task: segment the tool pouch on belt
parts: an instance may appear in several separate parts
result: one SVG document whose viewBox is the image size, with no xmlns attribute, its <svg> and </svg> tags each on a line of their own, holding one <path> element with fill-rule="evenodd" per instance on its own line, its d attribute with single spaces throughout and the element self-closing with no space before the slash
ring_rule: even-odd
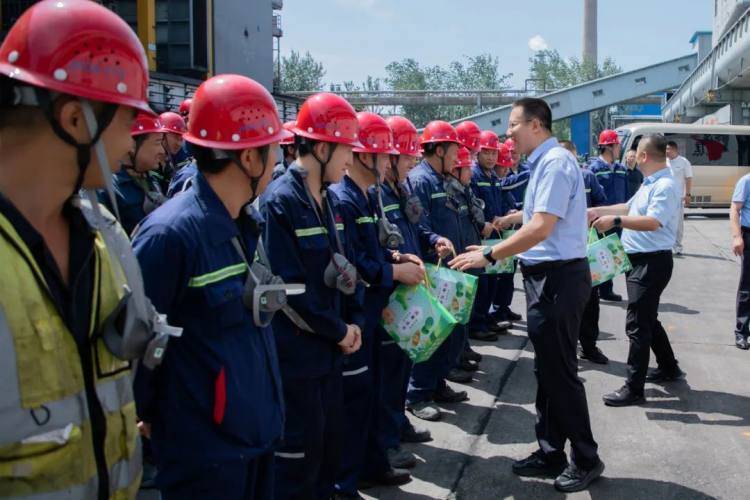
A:
<svg viewBox="0 0 750 500">
<path fill-rule="evenodd" d="M 143 364 L 152 370 L 161 363 L 170 337 L 180 337 L 183 329 L 167 325 L 166 316 L 158 313 L 145 294 L 139 265 L 133 253 L 130 241 L 109 212 L 101 209 L 93 193 L 86 191 L 87 200 L 75 200 L 88 223 L 102 235 L 108 252 L 113 262 L 118 262 L 123 270 L 125 281 L 122 285 L 123 296 L 115 309 L 105 320 L 101 332 L 105 344 L 110 352 L 119 359 L 128 361 L 143 358 Z"/>
</svg>

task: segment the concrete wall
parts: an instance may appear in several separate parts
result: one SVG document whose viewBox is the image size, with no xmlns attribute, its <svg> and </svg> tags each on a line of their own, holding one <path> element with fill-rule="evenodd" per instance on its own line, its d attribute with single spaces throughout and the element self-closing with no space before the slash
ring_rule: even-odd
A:
<svg viewBox="0 0 750 500">
<path fill-rule="evenodd" d="M 215 74 L 226 73 L 236 73 L 249 76 L 265 86 L 270 92 L 273 82 L 273 67 L 272 6 L 271 0 L 214 0 L 214 64 Z"/>
<path fill-rule="evenodd" d="M 744 0 L 710 0 L 714 2 L 713 42 L 714 47 L 727 27 L 732 23 L 737 20 L 744 10 L 750 7 L 750 1 Z"/>
</svg>

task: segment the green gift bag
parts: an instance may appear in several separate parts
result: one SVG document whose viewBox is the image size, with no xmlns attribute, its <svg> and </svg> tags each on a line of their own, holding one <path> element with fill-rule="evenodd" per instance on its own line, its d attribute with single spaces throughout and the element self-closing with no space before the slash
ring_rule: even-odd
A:
<svg viewBox="0 0 750 500">
<path fill-rule="evenodd" d="M 440 266 L 441 260 L 437 265 L 425 263 L 427 283 L 430 290 L 437 299 L 455 318 L 461 325 L 469 322 L 478 286 L 478 277 Z"/>
<path fill-rule="evenodd" d="M 381 324 L 393 340 L 405 351 L 412 361 L 416 363 L 428 360 L 435 351 L 451 333 L 457 321 L 436 299 L 424 285 L 409 286 L 399 285 L 390 296 L 388 304 L 382 313 Z"/>
<path fill-rule="evenodd" d="M 484 269 L 484 274 L 489 274 L 493 275 L 500 274 L 513 274 L 515 271 L 514 260 L 515 262 L 515 255 L 504 259 L 498 260 L 493 264 L 488 264 Z M 504 240 L 498 239 L 491 239 L 489 240 L 482 240 L 481 245 L 486 246 L 493 246 Z"/>
<path fill-rule="evenodd" d="M 590 267 L 592 282 L 592 286 L 596 286 L 617 276 L 625 273 L 631 270 L 632 266 L 619 238 L 617 234 L 611 234 L 601 239 L 599 239 L 596 229 L 592 227 L 589 233 L 587 252 L 587 256 Z"/>
</svg>

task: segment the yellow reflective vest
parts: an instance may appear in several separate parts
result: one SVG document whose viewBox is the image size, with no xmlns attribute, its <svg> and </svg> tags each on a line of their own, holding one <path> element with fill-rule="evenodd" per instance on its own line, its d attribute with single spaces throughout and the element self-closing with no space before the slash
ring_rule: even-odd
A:
<svg viewBox="0 0 750 500">
<path fill-rule="evenodd" d="M 51 299 L 42 273 L 29 250 L 9 221 L 0 213 L 0 497 L 33 495 L 33 499 L 97 499 L 98 479 L 82 366 L 75 341 Z M 120 264 L 110 258 L 100 233 L 96 232 L 94 247 L 94 279 L 89 336 L 92 340 L 92 361 L 96 392 L 106 418 L 106 434 L 104 453 L 109 474 L 110 498 L 117 499 L 135 498 L 140 482 L 141 467 L 140 442 L 137 431 L 135 405 L 132 392 L 132 374 L 128 363 L 113 357 L 96 333 L 123 296 L 124 275 Z"/>
</svg>

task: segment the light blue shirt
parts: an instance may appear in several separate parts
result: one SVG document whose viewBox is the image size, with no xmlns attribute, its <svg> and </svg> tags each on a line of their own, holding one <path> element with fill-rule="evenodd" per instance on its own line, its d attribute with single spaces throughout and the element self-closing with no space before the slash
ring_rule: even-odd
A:
<svg viewBox="0 0 750 500">
<path fill-rule="evenodd" d="M 530 221 L 534 213 L 546 213 L 559 217 L 550 236 L 545 240 L 519 255 L 524 264 L 531 265 L 552 261 L 582 258 L 586 256 L 587 227 L 586 202 L 583 177 L 577 162 L 570 152 L 560 146 L 556 138 L 552 137 L 537 147 L 528 158 L 531 175 L 524 199 L 523 216 L 524 225 Z"/>
<path fill-rule="evenodd" d="M 740 223 L 742 227 L 750 227 L 750 174 L 745 174 L 737 183 L 732 198 L 732 202 L 743 204 L 740 213 Z"/>
<path fill-rule="evenodd" d="M 680 213 L 681 198 L 678 193 L 678 187 L 669 169 L 666 167 L 649 176 L 644 178 L 642 185 L 633 197 L 628 201 L 629 211 L 628 216 L 648 216 L 657 219 L 662 226 L 655 231 L 636 231 L 628 229 L 623 229 L 621 240 L 626 253 L 641 253 L 670 250 L 675 246 Z"/>
</svg>

